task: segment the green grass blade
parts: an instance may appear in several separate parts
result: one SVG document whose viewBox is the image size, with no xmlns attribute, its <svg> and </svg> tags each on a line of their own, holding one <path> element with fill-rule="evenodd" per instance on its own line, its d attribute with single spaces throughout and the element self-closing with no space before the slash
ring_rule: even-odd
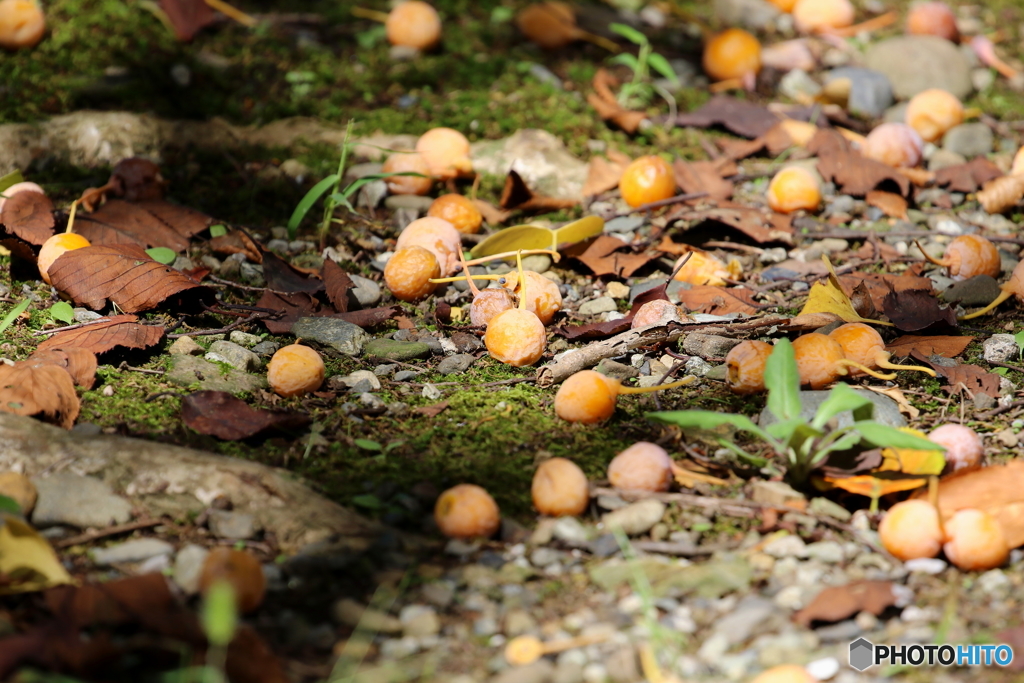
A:
<svg viewBox="0 0 1024 683">
<path fill-rule="evenodd" d="M 290 239 L 294 239 L 299 225 L 313 206 L 341 177 L 337 174 L 333 174 L 318 182 L 315 186 L 309 190 L 296 207 L 287 225 Z"/>
<path fill-rule="evenodd" d="M 28 308 L 31 303 L 31 299 L 25 299 L 20 303 L 10 312 L 4 318 L 0 323 L 0 333 L 4 332 L 14 321 L 19 316 Z"/>
</svg>

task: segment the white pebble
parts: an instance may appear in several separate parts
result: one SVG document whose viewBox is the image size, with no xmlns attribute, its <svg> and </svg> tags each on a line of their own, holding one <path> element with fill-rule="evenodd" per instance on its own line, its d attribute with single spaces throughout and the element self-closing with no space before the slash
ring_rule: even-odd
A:
<svg viewBox="0 0 1024 683">
<path fill-rule="evenodd" d="M 839 661 L 833 657 L 826 657 L 826 658 L 815 660 L 806 665 L 807 672 L 815 679 L 819 681 L 829 680 L 838 673 L 840 666 Z"/>
</svg>

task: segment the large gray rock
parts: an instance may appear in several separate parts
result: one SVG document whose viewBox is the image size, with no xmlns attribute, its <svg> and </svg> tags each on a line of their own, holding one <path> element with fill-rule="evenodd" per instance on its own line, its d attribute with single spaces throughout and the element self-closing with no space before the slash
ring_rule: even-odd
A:
<svg viewBox="0 0 1024 683">
<path fill-rule="evenodd" d="M 861 395 L 869 399 L 875 406 L 873 419 L 879 423 L 895 427 L 907 427 L 907 420 L 900 414 L 898 404 L 893 400 L 879 393 L 853 388 Z M 809 390 L 800 392 L 801 410 L 801 418 L 808 421 L 812 420 L 818 408 L 829 395 L 830 390 Z M 778 421 L 775 415 L 766 407 L 761 413 L 757 423 L 763 428 Z M 839 427 L 849 426 L 853 421 L 851 411 L 840 413 L 837 417 Z"/>
<path fill-rule="evenodd" d="M 318 343 L 332 348 L 342 355 L 357 356 L 361 354 L 366 343 L 371 337 L 359 326 L 336 318 L 320 317 L 301 318 L 292 325 L 291 332 L 297 337 L 314 341 Z"/>
<path fill-rule="evenodd" d="M 570 153 L 560 139 L 546 131 L 534 129 L 522 129 L 506 139 L 494 141 L 482 141 L 471 145 L 471 156 L 475 172 L 504 177 L 512 168 L 519 173 L 530 188 L 537 192 L 556 198 L 579 199 L 587 176 L 587 164 Z"/>
<path fill-rule="evenodd" d="M 211 345 L 205 359 L 211 361 L 218 361 L 225 362 L 235 368 L 247 372 L 258 370 L 261 366 L 261 361 L 257 354 L 232 341 L 218 340 Z"/>
<path fill-rule="evenodd" d="M 131 517 L 131 503 L 114 493 L 109 485 L 97 478 L 65 472 L 60 472 L 47 477 L 32 478 L 38 493 L 37 503 L 32 516 L 32 523 L 37 526 L 44 526 L 65 524 L 82 528 L 104 528 L 110 525 L 126 523 Z M 0 453 L 4 452 L 8 445 L 4 444 L 0 449 Z"/>
<path fill-rule="evenodd" d="M 171 355 L 169 359 L 169 367 L 164 377 L 169 382 L 186 386 L 198 383 L 200 390 L 224 391 L 231 393 L 245 393 L 268 387 L 265 377 L 250 374 L 234 369 L 224 372 L 221 365 L 189 355 Z"/>
<path fill-rule="evenodd" d="M 864 61 L 866 66 L 885 75 L 889 81 L 895 96 L 900 99 L 908 99 L 919 92 L 932 88 L 946 90 L 962 99 L 971 93 L 973 88 L 970 73 L 970 66 L 964 56 L 953 43 L 935 36 L 917 35 L 909 35 L 890 38 L 871 45 L 866 51 Z"/>
<path fill-rule="evenodd" d="M 893 103 L 893 95 L 892 88 L 887 77 L 882 73 L 869 69 L 858 67 L 842 67 L 830 71 L 826 77 L 826 84 L 838 79 L 849 79 L 851 87 L 847 107 L 848 111 L 854 114 L 871 118 L 881 117 Z"/>
</svg>

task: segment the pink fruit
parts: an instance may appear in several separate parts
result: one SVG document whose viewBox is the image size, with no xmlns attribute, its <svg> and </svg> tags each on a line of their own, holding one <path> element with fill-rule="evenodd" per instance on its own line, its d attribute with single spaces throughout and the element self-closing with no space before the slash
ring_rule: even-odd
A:
<svg viewBox="0 0 1024 683">
<path fill-rule="evenodd" d="M 550 516 L 576 516 L 585 512 L 589 504 L 589 485 L 586 476 L 580 468 L 570 460 L 563 458 L 552 458 L 540 464 L 533 478 L 531 490 L 534 507 L 542 514 Z"/>
<path fill-rule="evenodd" d="M 663 492 L 668 490 L 673 480 L 672 461 L 667 452 L 656 444 L 641 441 L 634 444 L 617 455 L 608 466 L 608 479 L 613 488 L 628 490 L 640 490 L 656 492 Z"/>
<path fill-rule="evenodd" d="M 980 467 L 984 449 L 982 438 L 972 429 L 964 425 L 949 423 L 936 428 L 928 436 L 929 440 L 945 447 L 946 473 L 971 470 Z"/>
<path fill-rule="evenodd" d="M 881 124 L 872 130 L 866 137 L 861 152 L 867 157 L 893 167 L 914 167 L 921 161 L 924 142 L 919 134 L 911 127 L 902 123 L 889 122 Z"/>
</svg>

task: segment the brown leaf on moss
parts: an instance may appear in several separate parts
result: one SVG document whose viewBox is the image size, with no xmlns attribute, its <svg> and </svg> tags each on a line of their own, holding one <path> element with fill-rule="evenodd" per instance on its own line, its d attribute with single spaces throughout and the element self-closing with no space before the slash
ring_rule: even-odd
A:
<svg viewBox="0 0 1024 683">
<path fill-rule="evenodd" d="M 975 338 L 971 336 L 942 336 L 936 335 L 928 336 L 902 335 L 886 345 L 886 350 L 894 356 L 899 357 L 906 357 L 915 353 L 919 356 L 928 356 L 935 355 L 951 358 L 961 355 Z"/>
<path fill-rule="evenodd" d="M 295 431 L 308 425 L 311 420 L 309 416 L 293 411 L 274 411 L 254 408 L 229 393 L 220 391 L 199 391 L 186 396 L 182 402 L 181 411 L 182 419 L 187 426 L 202 434 L 211 435 L 224 440 L 236 440 L 248 438 L 269 431 Z"/>
<path fill-rule="evenodd" d="M 950 394 L 960 393 L 962 387 L 973 394 L 983 393 L 998 399 L 999 393 L 1000 376 L 985 370 L 977 365 L 967 364 L 962 364 L 938 355 L 925 355 L 913 349 L 909 355 L 917 360 L 933 368 L 939 375 L 947 380 L 948 384 L 942 387 Z"/>
<path fill-rule="evenodd" d="M 619 85 L 619 81 L 607 70 L 599 68 L 593 77 L 592 82 L 595 92 L 588 95 L 587 100 L 603 120 L 611 122 L 630 134 L 635 133 L 643 121 L 647 119 L 646 113 L 626 109 L 619 104 L 613 90 Z"/>
<path fill-rule="evenodd" d="M 126 314 L 110 316 L 105 320 L 55 334 L 38 345 L 37 352 L 54 349 L 66 350 L 81 348 L 98 355 L 118 347 L 139 349 L 151 347 L 161 340 L 165 331 L 165 327 L 138 323 L 138 316 Z"/>
<path fill-rule="evenodd" d="M 718 161 L 700 161 L 688 162 L 678 158 L 673 165 L 675 180 L 685 194 L 705 192 L 708 197 L 714 200 L 727 200 L 732 197 L 734 186 L 732 182 L 724 179 L 723 175 L 735 175 L 736 169 L 734 162 L 728 158 Z"/>
<path fill-rule="evenodd" d="M 119 199 L 111 199 L 93 213 L 79 211 L 76 216 L 74 230 L 85 237 L 94 245 L 119 244 L 132 244 L 147 248 L 156 247 L 169 248 L 176 252 L 184 251 L 189 245 L 191 237 L 209 227 L 213 222 L 210 217 L 192 209 L 160 200 L 153 200 L 134 203 Z"/>
<path fill-rule="evenodd" d="M 680 302 L 688 311 L 716 315 L 727 315 L 731 313 L 738 313 L 744 315 L 751 315 L 757 312 L 757 305 L 753 298 L 754 291 L 744 288 L 736 287 L 730 288 L 705 285 L 695 285 L 688 289 L 679 290 L 679 296 Z"/>
<path fill-rule="evenodd" d="M 595 276 L 612 275 L 625 278 L 629 277 L 637 270 L 651 261 L 656 256 L 652 255 L 632 253 L 624 250 L 630 249 L 630 245 L 620 239 L 607 235 L 599 235 L 594 241 L 578 243 L 564 250 L 565 255 L 578 259 L 591 269 Z"/>
<path fill-rule="evenodd" d="M 312 294 L 324 290 L 324 283 L 319 277 L 311 277 L 306 273 L 299 270 L 270 251 L 263 250 L 263 271 L 267 289 L 283 292 L 303 292 Z"/>
<path fill-rule="evenodd" d="M 975 192 L 987 182 L 1003 176 L 1003 172 L 993 163 L 984 157 L 979 156 L 966 163 L 951 166 L 941 169 L 935 173 L 935 184 L 945 188 L 952 192 L 961 192 L 966 193 Z"/>
<path fill-rule="evenodd" d="M 29 191 L 23 191 L 15 193 L 4 202 L 0 217 L 0 221 L 8 232 L 34 245 L 42 245 L 54 232 L 55 221 L 53 212 L 54 208 L 50 199 L 41 193 Z"/>
<path fill-rule="evenodd" d="M 906 199 L 900 195 L 890 192 L 874 190 L 865 195 L 865 201 L 869 205 L 880 209 L 886 216 L 898 218 L 904 220 L 909 220 L 907 215 L 908 203 Z"/>
<path fill-rule="evenodd" d="M 81 408 L 71 375 L 64 369 L 53 364 L 35 361 L 24 361 L 12 365 L 0 364 L 0 411 L 23 416 L 35 416 L 44 421 L 69 429 L 73 426 Z"/>
<path fill-rule="evenodd" d="M 159 7 L 164 11 L 174 30 L 176 38 L 180 41 L 186 42 L 190 41 L 203 28 L 216 22 L 216 16 L 208 4 L 203 0 L 158 0 Z"/>
<path fill-rule="evenodd" d="M 241 252 L 252 263 L 261 264 L 263 260 L 262 252 L 258 245 L 242 230 L 234 230 L 210 240 L 209 245 L 212 251 L 219 255 L 229 255 Z"/>
<path fill-rule="evenodd" d="M 588 165 L 588 175 L 581 194 L 585 197 L 593 196 L 617 187 L 628 162 L 624 164 L 609 160 L 599 156 L 593 156 Z"/>
<path fill-rule="evenodd" d="M 717 95 L 696 111 L 679 114 L 675 120 L 676 126 L 706 128 L 718 125 L 744 138 L 756 138 L 766 133 L 779 122 L 779 118 L 766 107 L 746 101 L 723 95 Z"/>
<path fill-rule="evenodd" d="M 328 298 L 337 312 L 344 313 L 348 311 L 351 290 L 356 286 L 347 273 L 332 259 L 326 259 L 323 264 L 321 274 Z"/>
<path fill-rule="evenodd" d="M 500 208 L 507 210 L 515 210 L 544 212 L 555 211 L 576 206 L 579 202 L 575 200 L 553 198 L 537 193 L 530 189 L 517 171 L 510 169 L 500 199 Z"/>
<path fill-rule="evenodd" d="M 430 418 L 431 417 L 435 417 L 445 410 L 449 407 L 449 401 L 444 401 L 439 403 L 419 407 L 413 410 L 414 413 Z"/>
<path fill-rule="evenodd" d="M 840 621 L 851 617 L 864 610 L 876 616 L 880 615 L 887 608 L 897 603 L 897 597 L 893 591 L 891 582 L 878 580 L 863 580 L 852 582 L 842 586 L 827 587 L 817 594 L 811 603 L 793 615 L 793 620 L 807 629 L 814 621 L 831 622 Z"/>
<path fill-rule="evenodd" d="M 96 355 L 90 350 L 79 347 L 71 347 L 67 348 L 54 348 L 38 349 L 29 357 L 27 361 L 42 364 L 54 365 L 66 370 L 76 384 L 88 390 L 92 388 L 94 382 L 97 365 Z"/>
<path fill-rule="evenodd" d="M 153 260 L 137 245 L 122 244 L 93 246 L 68 251 L 59 256 L 49 270 L 53 286 L 76 302 L 96 310 L 102 309 L 110 301 L 127 314 L 152 309 L 171 296 L 193 289 L 208 292 L 202 285 L 181 272 Z"/>
</svg>

